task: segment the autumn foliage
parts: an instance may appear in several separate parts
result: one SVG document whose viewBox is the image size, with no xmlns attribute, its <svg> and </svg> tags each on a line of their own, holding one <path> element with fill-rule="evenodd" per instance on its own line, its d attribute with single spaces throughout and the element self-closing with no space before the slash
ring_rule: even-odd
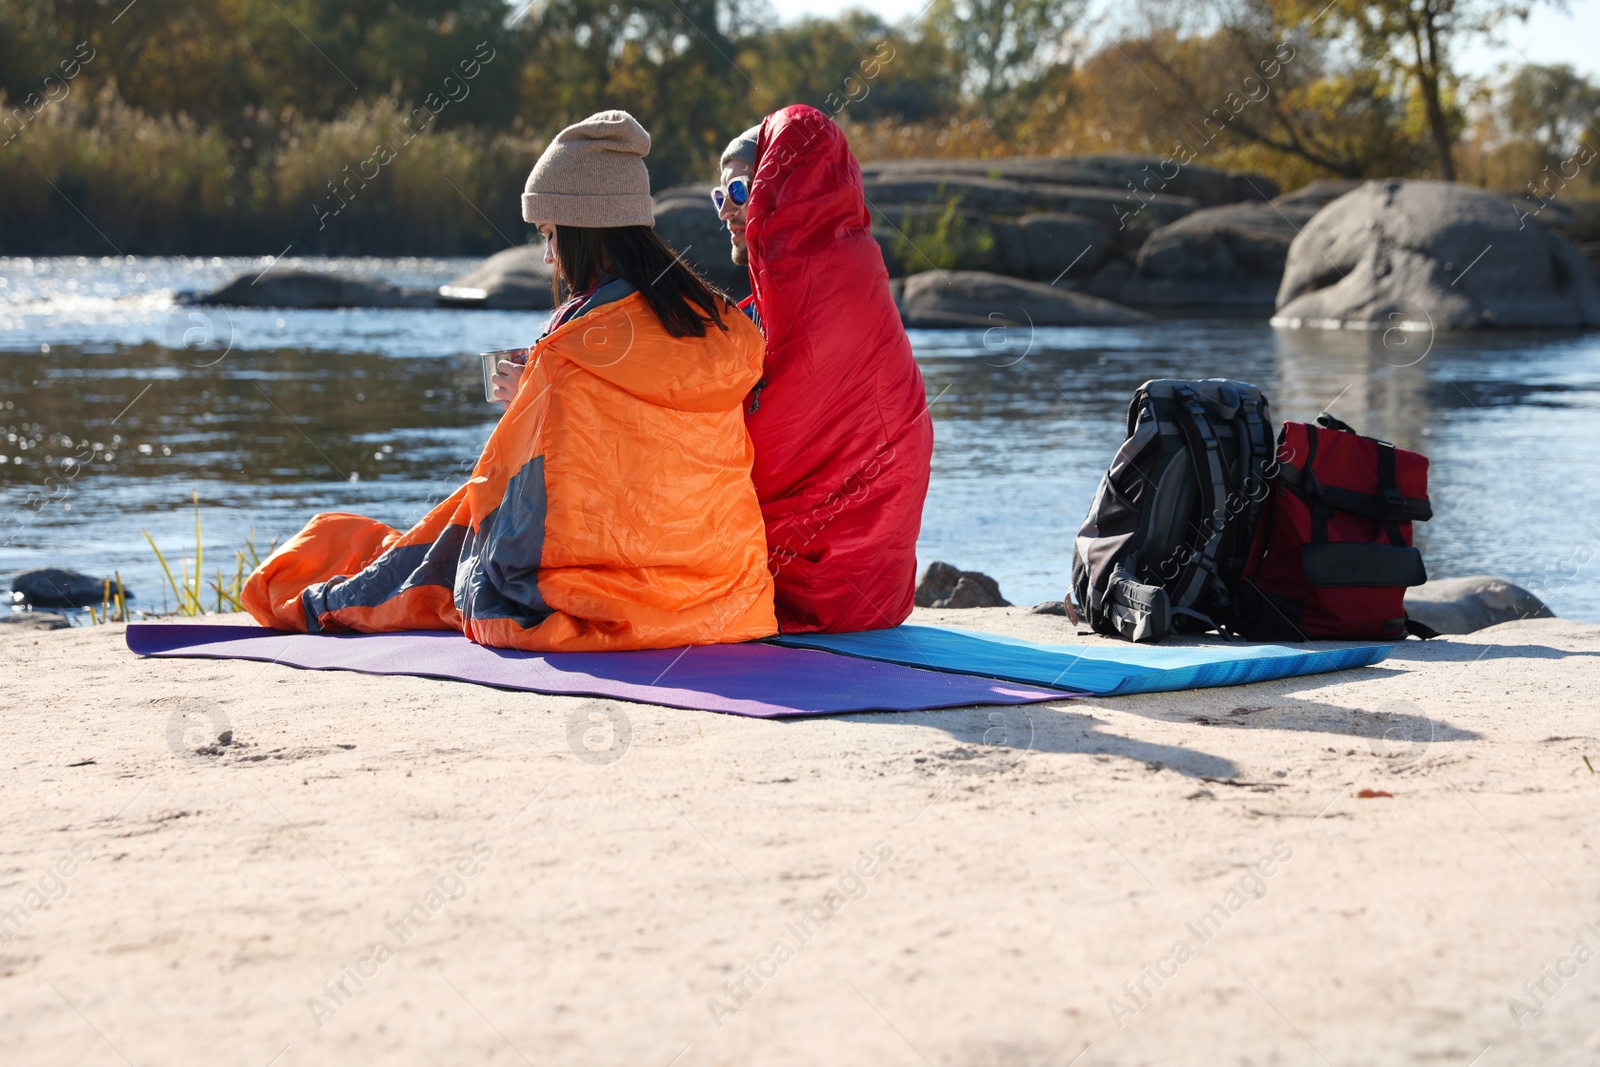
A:
<svg viewBox="0 0 1600 1067">
<path fill-rule="evenodd" d="M 1461 45 L 1528 7 L 1447 0 L 1222 0 L 1141 8 L 1117 23 L 1089 22 L 1078 0 L 937 0 L 913 23 L 894 26 L 867 12 L 779 25 L 758 6 L 726 0 L 540 0 L 165 0 L 124 6 L 107 0 L 0 0 L 0 253 L 276 253 L 292 241 L 300 251 L 379 254 L 484 252 L 527 238 L 516 195 L 530 165 L 555 130 L 601 107 L 624 107 L 639 117 L 656 139 L 649 161 L 657 188 L 707 179 L 726 139 L 786 102 L 812 103 L 838 119 L 862 159 L 1128 152 L 1263 174 L 1287 189 L 1321 177 L 1436 176 L 1569 198 L 1596 194 L 1600 91 L 1569 69 L 1525 66 L 1498 84 L 1473 83 L 1452 66 Z"/>
</svg>

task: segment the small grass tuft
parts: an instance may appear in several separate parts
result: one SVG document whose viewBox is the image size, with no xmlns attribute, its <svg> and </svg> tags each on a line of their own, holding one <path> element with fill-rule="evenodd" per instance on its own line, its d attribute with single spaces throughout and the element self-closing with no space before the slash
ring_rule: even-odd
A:
<svg viewBox="0 0 1600 1067">
<path fill-rule="evenodd" d="M 262 561 L 255 544 L 255 532 L 251 530 L 242 548 L 235 551 L 235 572 L 226 578 L 221 567 L 216 568 L 214 578 L 208 583 L 204 577 L 203 533 L 198 495 L 196 490 L 193 494 L 196 542 L 192 574 L 187 556 L 182 559 L 181 578 L 175 575 L 166 557 L 147 530 L 142 531 L 158 561 L 167 580 L 167 592 L 171 593 L 177 605 L 176 611 L 168 613 L 180 617 L 198 617 L 208 613 L 206 602 L 214 592 L 214 613 L 245 610 L 241 600 L 243 586 L 248 576 Z M 118 600 L 121 620 L 126 621 L 126 605 L 118 577 Z M 269 556 L 277 544 L 276 537 L 268 548 Z"/>
</svg>

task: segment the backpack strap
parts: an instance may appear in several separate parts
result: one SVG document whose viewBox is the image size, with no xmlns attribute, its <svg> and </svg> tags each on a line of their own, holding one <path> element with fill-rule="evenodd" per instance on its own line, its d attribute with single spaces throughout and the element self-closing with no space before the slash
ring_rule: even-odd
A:
<svg viewBox="0 0 1600 1067">
<path fill-rule="evenodd" d="M 1376 442 L 1378 451 L 1377 471 L 1378 491 L 1384 502 L 1384 520 L 1385 530 L 1391 544 L 1397 546 L 1405 546 L 1398 517 L 1407 502 L 1399 490 L 1396 481 L 1396 451 L 1393 445 L 1383 442 Z"/>
<path fill-rule="evenodd" d="M 1220 501 L 1225 501 L 1227 490 L 1220 443 L 1211 425 L 1209 416 L 1197 392 L 1188 385 L 1179 385 L 1176 389 L 1187 417 L 1178 419 L 1180 429 L 1186 439 L 1195 468 L 1201 499 L 1200 515 L 1207 531 L 1204 546 L 1191 563 L 1189 571 L 1173 599 L 1174 607 L 1185 607 L 1195 601 L 1207 582 L 1219 582 L 1217 559 L 1226 525 L 1214 522 Z"/>
<path fill-rule="evenodd" d="M 1150 396 L 1146 387 L 1142 385 L 1136 391 L 1129 405 L 1126 420 L 1126 437 L 1131 438 L 1137 431 L 1140 414 L 1150 402 Z"/>
<path fill-rule="evenodd" d="M 1306 497 L 1311 515 L 1311 541 L 1320 543 L 1328 541 L 1328 521 L 1333 511 L 1324 500 L 1321 486 L 1315 475 L 1314 464 L 1318 449 L 1319 435 L 1315 426 L 1307 425 L 1305 429 L 1308 443 L 1303 479 L 1308 490 Z"/>
<path fill-rule="evenodd" d="M 1268 489 L 1267 466 L 1275 452 L 1269 424 L 1261 411 L 1262 403 L 1256 396 L 1244 396 L 1239 410 L 1244 424 L 1240 437 L 1241 443 L 1242 491 L 1247 502 L 1242 522 L 1235 525 L 1236 533 L 1235 553 L 1230 569 L 1241 576 L 1246 566 L 1265 504 Z"/>
</svg>

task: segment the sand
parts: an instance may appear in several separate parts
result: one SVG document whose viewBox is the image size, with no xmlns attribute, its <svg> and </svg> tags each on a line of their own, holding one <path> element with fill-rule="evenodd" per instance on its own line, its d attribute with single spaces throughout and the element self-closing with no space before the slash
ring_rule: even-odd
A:
<svg viewBox="0 0 1600 1067">
<path fill-rule="evenodd" d="M 0 1061 L 9 1064 L 499 1064 L 690 1065 L 1511 1064 L 1600 1062 L 1600 627 L 1549 619 L 1401 647 L 1381 668 L 1246 687 L 1034 706 L 778 722 L 240 662 L 140 660 L 125 651 L 119 626 L 40 633 L 0 627 L 8 767 L 0 809 Z M 1042 640 L 1074 640 L 1066 620 L 998 609 L 917 615 Z"/>
</svg>

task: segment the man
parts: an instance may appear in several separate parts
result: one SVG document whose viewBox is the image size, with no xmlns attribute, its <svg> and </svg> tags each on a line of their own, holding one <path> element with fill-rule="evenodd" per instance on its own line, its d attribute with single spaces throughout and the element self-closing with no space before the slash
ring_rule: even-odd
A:
<svg viewBox="0 0 1600 1067">
<path fill-rule="evenodd" d="M 916 543 L 929 476 L 933 436 L 923 383 L 889 289 L 887 273 L 865 204 L 861 175 L 840 128 L 815 108 L 797 105 L 780 110 L 730 144 L 722 159 L 720 184 L 712 196 L 729 231 L 733 261 L 750 269 L 753 294 L 744 305 L 768 338 L 763 376 L 746 404 L 746 422 L 755 450 L 753 478 L 764 517 L 779 625 L 783 632 L 846 632 L 894 627 L 912 610 L 916 571 Z"/>
</svg>

